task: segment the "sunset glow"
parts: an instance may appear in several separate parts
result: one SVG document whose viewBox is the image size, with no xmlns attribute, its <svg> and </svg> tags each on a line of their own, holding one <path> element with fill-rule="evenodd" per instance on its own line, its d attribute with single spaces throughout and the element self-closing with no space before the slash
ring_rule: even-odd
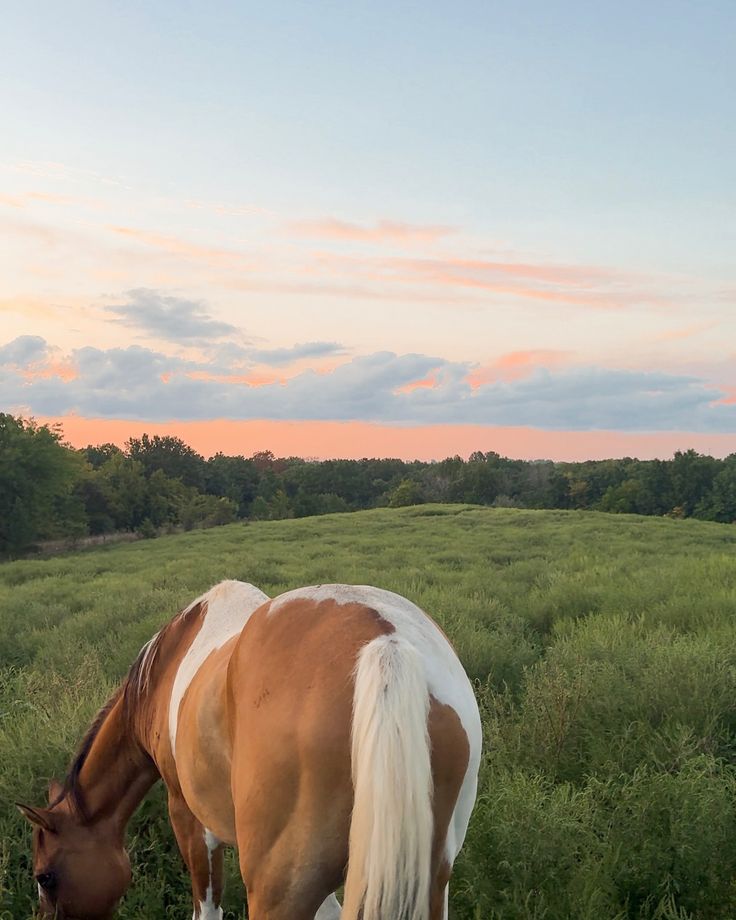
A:
<svg viewBox="0 0 736 920">
<path fill-rule="evenodd" d="M 42 18 L 18 6 L 6 15 L 0 49 L 11 78 L 0 82 L 4 116 L 0 178 L 0 410 L 61 422 L 67 439 L 77 446 L 157 431 L 180 435 L 203 453 L 262 451 L 317 457 L 393 456 L 430 459 L 482 449 L 527 458 L 665 457 L 691 447 L 720 456 L 736 451 L 736 284 L 730 223 L 734 208 L 732 99 L 734 7 L 724 1 L 674 17 L 662 0 L 642 8 L 533 3 L 518 7 L 468 3 L 459 17 L 430 4 L 421 19 L 384 1 L 341 8 L 285 2 L 276 9 L 226 5 L 216 14 L 167 2 L 150 6 L 64 9 L 46 2 Z"/>
<path fill-rule="evenodd" d="M 607 458 L 613 456 L 635 456 L 643 459 L 668 458 L 683 445 L 683 434 L 678 432 L 655 434 L 623 434 L 616 432 L 550 432 L 528 428 L 491 428 L 480 426 L 423 426 L 407 428 L 352 422 L 285 422 L 256 420 L 243 422 L 215 419 L 203 422 L 145 423 L 127 420 L 95 419 L 68 416 L 60 418 L 39 418 L 40 423 L 61 424 L 68 442 L 79 448 L 98 443 L 114 443 L 123 448 L 127 439 L 145 434 L 177 435 L 205 457 L 218 453 L 248 456 L 268 449 L 278 456 L 299 456 L 312 459 L 346 458 L 353 459 L 375 456 L 427 461 L 457 455 L 467 457 L 474 451 L 496 451 L 502 455 L 525 459 L 547 459 L 561 461 Z M 722 457 L 734 452 L 736 441 L 733 435 L 706 435 L 690 433 L 685 436 L 686 442 L 700 452 Z"/>
</svg>

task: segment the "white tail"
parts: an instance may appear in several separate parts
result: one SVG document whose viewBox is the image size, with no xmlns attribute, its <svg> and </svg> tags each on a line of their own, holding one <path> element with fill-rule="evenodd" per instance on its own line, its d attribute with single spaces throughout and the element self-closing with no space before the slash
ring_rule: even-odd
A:
<svg viewBox="0 0 736 920">
<path fill-rule="evenodd" d="M 429 694 L 420 654 L 406 641 L 390 633 L 373 640 L 360 651 L 355 674 L 352 734 L 352 767 L 354 802 L 349 841 L 349 857 L 342 920 L 428 920 L 433 826 L 431 761 L 428 728 Z"/>
</svg>

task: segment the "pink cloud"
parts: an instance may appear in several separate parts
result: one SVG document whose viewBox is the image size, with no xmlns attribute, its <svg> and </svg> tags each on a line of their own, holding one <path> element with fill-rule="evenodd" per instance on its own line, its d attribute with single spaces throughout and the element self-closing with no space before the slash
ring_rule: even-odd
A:
<svg viewBox="0 0 736 920">
<path fill-rule="evenodd" d="M 503 355 L 491 364 L 474 369 L 466 378 L 473 389 L 499 380 L 510 381 L 522 379 L 529 376 L 537 369 L 541 367 L 559 367 L 568 364 L 572 356 L 571 352 L 547 349 L 536 349 L 538 350 L 515 351 Z"/>
<path fill-rule="evenodd" d="M 355 300 L 401 302 L 408 302 L 422 304 L 433 303 L 444 306 L 448 303 L 447 293 L 440 290 L 435 291 L 419 290 L 414 291 L 407 289 L 398 291 L 386 285 L 380 287 L 369 283 L 359 284 L 338 282 L 334 283 L 318 282 L 283 282 L 256 280 L 250 278 L 235 277 L 225 280 L 220 279 L 223 286 L 231 290 L 253 293 L 275 293 L 299 296 L 315 296 Z M 479 304 L 476 297 L 453 295 L 453 302 L 471 305 Z M 173 279 L 168 283 L 175 284 L 177 279 Z"/>
<path fill-rule="evenodd" d="M 713 322 L 690 325 L 686 327 L 665 331 L 656 337 L 656 341 L 664 342 L 669 341 L 676 341 L 688 339 L 698 335 L 715 327 L 718 323 Z"/>
<path fill-rule="evenodd" d="M 259 387 L 279 383 L 284 384 L 288 380 L 288 376 L 269 373 L 223 374 L 217 374 L 202 370 L 196 370 L 185 373 L 187 377 L 194 380 L 213 381 L 231 384 L 237 384 L 246 385 L 252 387 Z"/>
<path fill-rule="evenodd" d="M 451 277 L 456 273 L 462 278 L 477 272 L 480 276 L 496 275 L 505 276 L 558 284 L 570 284 L 587 287 L 595 283 L 621 280 L 622 274 L 609 269 L 596 266 L 556 265 L 552 264 L 496 261 L 453 258 L 442 260 L 404 260 L 404 265 L 420 273 L 443 272 Z"/>
<path fill-rule="evenodd" d="M 421 260 L 395 260 L 384 268 L 398 282 L 411 284 L 426 283 L 453 288 L 474 289 L 491 293 L 547 302 L 615 309 L 644 301 L 652 303 L 662 299 L 629 286 L 631 279 L 623 274 L 594 266 L 581 266 L 516 263 L 454 259 L 444 260 L 425 259 Z"/>
<path fill-rule="evenodd" d="M 70 236 L 68 232 L 50 227 L 44 224 L 37 223 L 24 219 L 17 220 L 13 218 L 3 217 L 0 223 L 3 227 L 3 235 L 7 234 L 7 240 L 14 236 L 27 239 L 42 244 L 47 247 L 57 247 L 68 240 Z"/>
<path fill-rule="evenodd" d="M 736 404 L 736 386 L 720 386 L 719 389 L 727 394 L 725 397 L 717 401 L 718 404 Z"/>
<path fill-rule="evenodd" d="M 647 290 L 643 279 L 610 269 L 593 266 L 579 266 L 463 259 L 436 259 L 366 258 L 323 251 L 312 254 L 313 272 L 320 272 L 323 276 L 360 278 L 369 283 L 433 290 L 435 298 L 443 290 L 466 291 L 547 302 L 616 310 L 641 303 L 668 305 L 669 300 Z"/>
<path fill-rule="evenodd" d="M 409 393 L 419 389 L 433 389 L 439 385 L 439 381 L 436 372 L 432 372 L 424 378 L 412 381 L 394 390 L 395 393 Z"/>
<path fill-rule="evenodd" d="M 241 270 L 245 268 L 253 268 L 248 263 L 244 254 L 236 250 L 206 246 L 188 241 L 176 236 L 162 234 L 132 227 L 116 226 L 108 228 L 114 233 L 155 249 L 163 251 L 170 255 L 181 256 L 203 262 L 212 267 L 236 267 Z"/>
<path fill-rule="evenodd" d="M 285 230 L 292 236 L 309 239 L 328 239 L 346 241 L 360 241 L 378 243 L 408 244 L 431 243 L 455 232 L 452 227 L 436 225 L 423 226 L 388 220 L 381 220 L 371 227 L 328 217 L 324 218 L 289 223 Z"/>
<path fill-rule="evenodd" d="M 74 364 L 69 360 L 65 359 L 50 359 L 40 364 L 31 366 L 22 370 L 22 376 L 28 381 L 57 377 L 66 382 L 72 381 L 78 377 L 78 371 Z"/>
<path fill-rule="evenodd" d="M 0 194 L 0 205 L 18 209 L 27 207 L 31 203 L 39 202 L 43 204 L 70 205 L 76 204 L 86 206 L 99 207 L 99 202 L 92 199 L 82 198 L 44 192 L 33 191 L 15 195 Z"/>
<path fill-rule="evenodd" d="M 23 196 L 14 195 L 16 196 L 0 194 L 0 205 L 7 207 L 10 207 L 18 209 L 25 206 Z"/>
<path fill-rule="evenodd" d="M 428 247 L 454 232 L 451 227 L 384 220 L 369 224 L 325 218 L 292 223 L 289 230 L 304 238 L 325 240 L 325 251 L 308 253 L 287 244 L 271 248 L 247 249 L 238 243 L 207 244 L 172 233 L 127 225 L 107 225 L 104 230 L 132 243 L 111 254 L 108 240 L 90 225 L 64 229 L 41 226 L 19 221 L 25 201 L 72 201 L 63 197 L 36 192 L 2 199 L 14 209 L 2 219 L 13 235 L 57 247 L 63 244 L 70 253 L 82 253 L 88 263 L 83 276 L 113 283 L 133 275 L 144 276 L 146 285 L 181 284 L 183 276 L 197 278 L 197 283 L 243 290 L 380 300 L 479 304 L 512 298 L 533 303 L 611 310 L 641 305 L 669 305 L 670 301 L 654 288 L 652 280 L 599 265 L 558 264 L 521 260 L 474 258 L 472 252 L 440 258 L 376 258 L 330 251 L 330 242 L 350 241 Z M 252 212 L 248 209 L 190 200 L 188 206 L 214 209 L 233 216 Z M 57 259 L 53 264 L 54 272 L 67 273 L 70 259 Z M 39 277 L 39 272 L 25 267 L 26 273 Z"/>
</svg>

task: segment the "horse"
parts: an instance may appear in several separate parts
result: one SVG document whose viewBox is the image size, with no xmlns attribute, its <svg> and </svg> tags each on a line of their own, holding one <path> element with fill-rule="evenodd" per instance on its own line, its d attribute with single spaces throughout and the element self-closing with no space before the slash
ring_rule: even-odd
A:
<svg viewBox="0 0 736 920">
<path fill-rule="evenodd" d="M 235 845 L 252 920 L 448 920 L 448 885 L 452 867 L 464 839 L 476 795 L 482 725 L 469 679 L 444 633 L 420 608 L 397 594 L 371 586 L 325 585 L 296 589 L 271 599 L 251 584 L 224 580 L 180 611 L 142 649 L 124 680 L 88 729 L 63 783 L 51 783 L 47 807 L 17 806 L 34 827 L 33 866 L 42 915 L 74 920 L 109 920 L 132 879 L 124 842 L 126 824 L 150 788 L 160 778 L 166 786 L 171 825 L 191 878 L 195 920 L 222 920 L 223 847 Z M 342 908 L 334 893 L 344 883 Z"/>
</svg>

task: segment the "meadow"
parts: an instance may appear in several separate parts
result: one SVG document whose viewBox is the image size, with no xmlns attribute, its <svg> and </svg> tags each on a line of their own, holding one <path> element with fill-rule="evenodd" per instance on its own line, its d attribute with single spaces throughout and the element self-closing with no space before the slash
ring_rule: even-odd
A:
<svg viewBox="0 0 736 920">
<path fill-rule="evenodd" d="M 144 642 L 183 605 L 223 577 L 251 581 L 271 595 L 299 585 L 330 582 L 370 583 L 400 592 L 427 610 L 448 633 L 475 685 L 484 720 L 485 748 L 477 807 L 452 883 L 451 916 L 457 920 L 721 920 L 736 917 L 736 527 L 703 522 L 581 512 L 492 509 L 458 505 L 425 506 L 230 526 L 0 566 L 0 920 L 26 920 L 34 914 L 35 892 L 30 869 L 30 830 L 11 803 L 42 803 L 49 778 L 61 776 L 92 715 L 112 692 Z M 191 915 L 190 889 L 168 823 L 163 792 L 159 785 L 136 814 L 128 831 L 135 878 L 119 917 L 182 918 Z M 226 918 L 245 917 L 242 887 L 232 857 L 228 863 Z"/>
</svg>

